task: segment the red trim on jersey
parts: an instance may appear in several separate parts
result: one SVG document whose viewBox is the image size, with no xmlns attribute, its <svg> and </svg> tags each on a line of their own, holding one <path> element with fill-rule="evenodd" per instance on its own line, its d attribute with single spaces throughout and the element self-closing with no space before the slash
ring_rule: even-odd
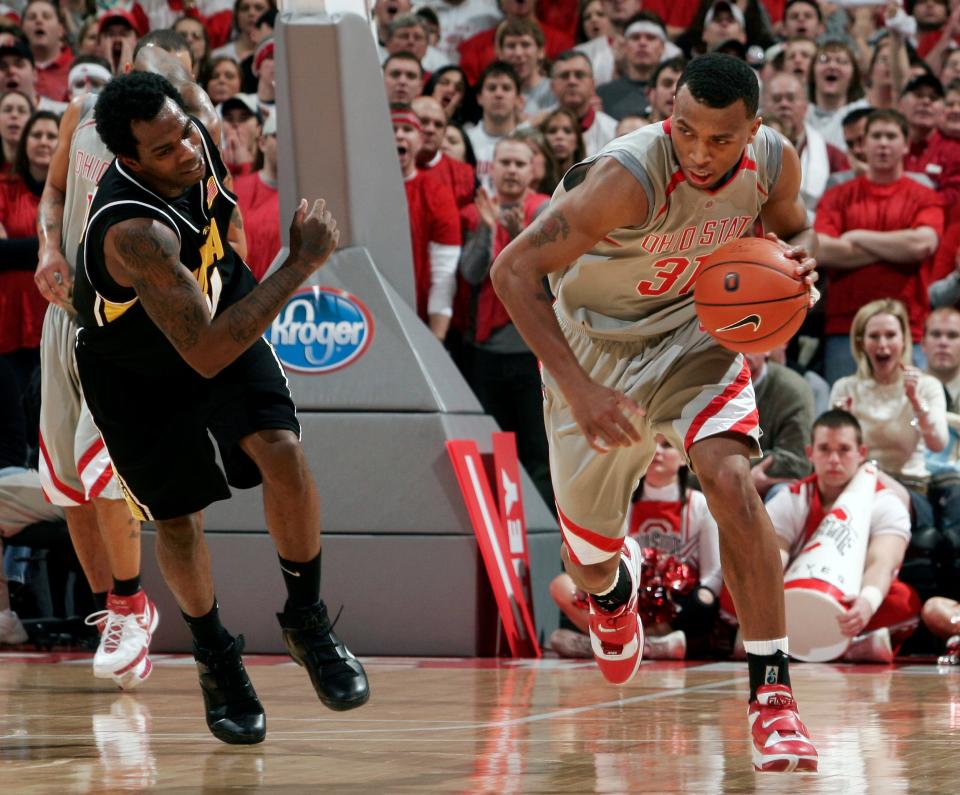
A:
<svg viewBox="0 0 960 795">
<path fill-rule="evenodd" d="M 677 188 L 679 184 L 685 181 L 685 177 L 683 174 L 682 170 L 677 170 L 671 177 L 670 181 L 666 187 L 665 192 L 665 202 L 656 215 L 654 220 L 657 219 L 667 211 L 669 204 L 669 198 L 672 193 Z"/>
<path fill-rule="evenodd" d="M 87 503 L 88 501 L 83 494 L 68 486 L 61 481 L 54 470 L 44 441 L 41 434 L 39 437 L 39 446 L 48 470 L 51 479 L 55 487 L 64 495 L 81 504 Z"/>
<path fill-rule="evenodd" d="M 90 489 L 90 499 L 96 499 L 102 492 L 113 477 L 112 465 L 108 464 L 107 466 Z"/>
<path fill-rule="evenodd" d="M 601 241 L 616 247 L 623 247 L 623 244 L 613 239 L 609 236 L 606 236 L 601 239 Z"/>
<path fill-rule="evenodd" d="M 739 395 L 751 382 L 750 371 L 745 362 L 738 376 L 724 390 L 720 395 L 715 396 L 705 408 L 696 416 L 687 433 L 684 440 L 685 451 L 689 449 L 694 442 L 697 434 L 705 423 L 721 411 L 724 406 Z M 752 414 L 737 423 L 738 426 L 751 418 L 756 412 L 755 410 Z"/>
<path fill-rule="evenodd" d="M 757 163 L 748 156 L 745 148 L 740 161 L 729 178 L 716 188 L 712 189 L 706 189 L 706 192 L 711 195 L 714 195 L 732 183 L 733 180 L 743 171 L 757 171 Z"/>
<path fill-rule="evenodd" d="M 672 116 L 664 120 L 662 124 L 663 132 L 667 135 L 671 135 L 672 121 Z"/>
<path fill-rule="evenodd" d="M 93 458 L 103 449 L 104 445 L 102 438 L 98 438 L 86 451 L 81 457 L 77 464 L 78 473 L 82 473 Z"/>
<path fill-rule="evenodd" d="M 784 590 L 799 589 L 817 591 L 832 597 L 842 603 L 845 595 L 842 591 L 831 584 L 819 579 L 808 578 L 804 579 L 792 580 L 784 584 Z"/>
<path fill-rule="evenodd" d="M 606 552 L 615 553 L 621 550 L 623 543 L 623 537 L 609 538 L 581 526 L 571 521 L 557 505 L 559 515 L 561 519 L 561 530 L 565 530 L 591 545 Z"/>
</svg>

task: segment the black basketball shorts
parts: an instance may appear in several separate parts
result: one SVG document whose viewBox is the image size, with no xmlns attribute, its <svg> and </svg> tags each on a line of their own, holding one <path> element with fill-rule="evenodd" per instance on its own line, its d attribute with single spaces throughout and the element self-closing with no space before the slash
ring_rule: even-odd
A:
<svg viewBox="0 0 960 795">
<path fill-rule="evenodd" d="M 254 432 L 273 429 L 291 430 L 299 437 L 300 427 L 282 367 L 270 345 L 262 338 L 216 376 L 208 380 L 186 368 L 159 370 L 154 374 L 132 373 L 79 343 L 77 347 L 77 362 L 84 395 L 108 450 L 131 511 L 139 520 L 172 519 L 200 511 L 212 502 L 230 498 L 230 487 L 249 488 L 260 484 L 262 478 L 255 464 L 240 447 L 240 441 Z M 223 468 L 218 465 L 213 441 L 220 452 Z"/>
</svg>

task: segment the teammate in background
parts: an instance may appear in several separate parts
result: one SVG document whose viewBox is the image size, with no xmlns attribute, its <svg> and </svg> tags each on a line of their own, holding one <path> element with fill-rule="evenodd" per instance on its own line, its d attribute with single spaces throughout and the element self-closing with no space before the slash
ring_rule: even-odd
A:
<svg viewBox="0 0 960 795">
<path fill-rule="evenodd" d="M 690 593 L 675 602 L 680 609 L 676 618 L 659 626 L 647 628 L 644 639 L 644 655 L 653 659 L 682 659 L 686 656 L 688 636 L 702 636 L 710 631 L 718 614 L 718 597 L 723 584 L 717 526 L 707 507 L 703 493 L 686 487 L 687 472 L 682 453 L 671 446 L 662 435 L 658 435 L 656 452 L 633 498 L 628 531 L 642 549 L 654 549 L 662 556 L 671 556 L 694 565 L 698 574 L 698 581 Z M 550 592 L 558 606 L 581 632 L 558 628 L 550 638 L 550 646 L 562 656 L 593 657 L 588 635 L 589 613 L 584 593 L 578 590 L 569 574 L 559 574 L 551 583 Z"/>
<path fill-rule="evenodd" d="M 750 678 L 748 719 L 753 739 L 753 763 L 761 771 L 816 770 L 818 756 L 799 717 L 789 681 L 782 573 L 775 534 L 750 476 L 750 457 L 759 454 L 757 413 L 748 369 L 742 356 L 723 348 L 699 329 L 691 289 L 698 259 L 752 227 L 758 215 L 796 263 L 796 275 L 813 289 L 815 261 L 808 255 L 816 241 L 798 196 L 800 171 L 796 152 L 757 118 L 759 86 L 755 73 L 742 60 L 710 53 L 690 63 L 679 80 L 673 117 L 614 141 L 568 173 L 549 210 L 506 248 L 492 269 L 495 287 L 516 325 L 543 364 L 545 414 L 566 571 L 589 598 L 591 639 L 599 669 L 613 684 L 629 681 L 639 668 L 643 636 L 637 613 L 640 547 L 626 533 L 630 496 L 654 455 L 657 432 L 686 453 L 719 526 L 723 571 L 744 628 Z M 555 303 L 541 284 L 549 276 Z"/>
<path fill-rule="evenodd" d="M 919 624 L 921 601 L 915 590 L 896 577 L 912 535 L 909 512 L 900 497 L 884 483 L 891 481 L 881 476 L 878 480 L 870 515 L 869 538 L 861 589 L 858 596 L 845 600 L 849 611 L 838 620 L 842 634 L 854 640 L 843 658 L 849 660 L 890 663 L 903 642 Z M 822 413 L 813 423 L 811 441 L 805 451 L 814 468 L 813 474 L 778 492 L 766 506 L 779 541 L 784 569 L 788 567 L 807 544 L 840 495 L 857 474 L 867 455 L 859 423 L 853 415 L 839 408 Z"/>
</svg>

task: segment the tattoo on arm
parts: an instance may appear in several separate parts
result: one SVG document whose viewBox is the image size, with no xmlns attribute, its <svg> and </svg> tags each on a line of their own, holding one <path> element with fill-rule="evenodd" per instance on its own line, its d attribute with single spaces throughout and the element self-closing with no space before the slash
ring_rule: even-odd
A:
<svg viewBox="0 0 960 795">
<path fill-rule="evenodd" d="M 281 268 L 258 286 L 242 300 L 228 309 L 228 327 L 231 339 L 238 344 L 246 347 L 262 334 L 266 325 L 271 322 L 292 292 L 303 281 L 304 275 L 291 268 Z"/>
<path fill-rule="evenodd" d="M 531 244 L 537 249 L 560 239 L 565 240 L 569 235 L 570 227 L 568 222 L 561 211 L 551 210 L 542 219 L 538 220 L 531 239 Z"/>
<path fill-rule="evenodd" d="M 179 248 L 173 235 L 156 233 L 148 224 L 117 228 L 113 243 L 124 268 L 132 280 L 134 289 L 151 318 L 180 352 L 190 350 L 199 342 L 202 329 L 210 324 L 210 317 L 206 302 L 196 281 L 185 267 L 179 263 Z"/>
<path fill-rule="evenodd" d="M 38 209 L 38 231 L 43 238 L 50 239 L 54 236 L 59 240 L 62 225 L 65 199 L 64 195 L 58 191 L 48 190 Z"/>
<path fill-rule="evenodd" d="M 238 207 L 234 207 L 231 217 L 230 222 L 231 226 L 232 226 L 239 230 L 243 230 L 244 226 L 242 215 Z"/>
</svg>

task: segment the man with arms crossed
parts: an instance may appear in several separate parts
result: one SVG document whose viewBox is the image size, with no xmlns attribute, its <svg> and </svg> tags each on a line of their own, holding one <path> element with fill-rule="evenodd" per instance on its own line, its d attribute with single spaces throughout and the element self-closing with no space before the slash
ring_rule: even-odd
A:
<svg viewBox="0 0 960 795">
<path fill-rule="evenodd" d="M 797 263 L 796 274 L 813 287 L 815 262 L 807 254 L 815 240 L 798 196 L 800 173 L 798 155 L 757 117 L 759 82 L 748 65 L 730 56 L 711 54 L 694 60 L 680 76 L 673 117 L 613 142 L 568 173 L 549 210 L 508 246 L 494 265 L 492 279 L 515 324 L 543 364 L 546 424 L 566 569 L 578 587 L 590 594 L 590 633 L 596 661 L 609 682 L 626 683 L 638 670 L 643 643 L 636 609 L 641 550 L 625 533 L 630 497 L 653 456 L 657 432 L 688 455 L 719 528 L 722 564 L 744 631 L 750 671 L 749 723 L 753 738 L 753 763 L 761 771 L 817 770 L 817 754 L 799 717 L 789 682 L 782 574 L 776 536 L 750 477 L 750 455 L 758 455 L 758 418 L 748 368 L 741 356 L 721 347 L 698 328 L 691 292 L 699 258 L 751 229 L 758 215 L 767 231 L 791 241 L 783 246 Z M 547 275 L 556 298 L 555 308 L 540 284 Z"/>
</svg>

